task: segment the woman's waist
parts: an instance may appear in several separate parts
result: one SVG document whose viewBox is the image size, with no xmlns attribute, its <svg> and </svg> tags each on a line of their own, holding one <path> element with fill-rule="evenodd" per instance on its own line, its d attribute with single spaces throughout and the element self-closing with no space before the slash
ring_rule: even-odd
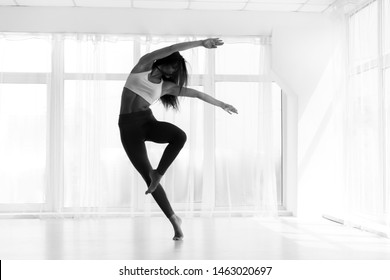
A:
<svg viewBox="0 0 390 280">
<path fill-rule="evenodd" d="M 135 112 L 148 110 L 150 105 L 147 101 L 137 94 L 129 89 L 124 87 L 123 90 L 122 94 L 121 107 L 120 114 L 129 114 Z"/>
<path fill-rule="evenodd" d="M 155 120 L 151 109 L 149 108 L 143 110 L 135 111 L 128 113 L 120 113 L 119 117 L 118 124 L 130 124 L 128 123 L 139 125 L 145 122 Z"/>
</svg>

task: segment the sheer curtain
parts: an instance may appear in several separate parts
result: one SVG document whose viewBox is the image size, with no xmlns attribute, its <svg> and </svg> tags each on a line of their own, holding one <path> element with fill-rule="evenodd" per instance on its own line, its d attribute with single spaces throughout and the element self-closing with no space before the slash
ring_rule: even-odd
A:
<svg viewBox="0 0 390 280">
<path fill-rule="evenodd" d="M 276 174 L 280 173 L 280 155 L 275 151 L 273 135 L 273 121 L 273 101 L 269 77 L 270 63 L 270 37 L 258 38 L 226 38 L 224 46 L 215 50 L 196 48 L 181 53 L 189 63 L 190 85 L 238 108 L 240 115 L 229 115 L 221 109 L 194 99 L 182 98 L 179 112 L 164 109 L 159 101 L 151 107 L 157 119 L 174 123 L 187 133 L 188 139 L 184 148 L 161 182 L 175 210 L 190 213 L 247 213 L 266 216 L 277 216 Z M 45 85 L 48 89 L 47 102 L 47 131 L 46 146 L 47 150 L 45 191 L 40 197 L 42 201 L 41 213 L 83 215 L 90 213 L 113 213 L 129 215 L 160 213 L 151 196 L 143 195 L 146 187 L 141 177 L 132 166 L 121 145 L 117 123 L 122 89 L 128 74 L 141 55 L 152 50 L 179 42 L 199 39 L 195 37 L 128 36 L 86 34 L 82 35 L 54 34 L 50 36 L 51 44 L 51 69 L 47 69 L 48 80 Z M 156 166 L 165 146 L 153 143 L 146 143 L 152 165 Z M 7 149 L 7 144 L 3 144 L 3 149 Z"/>
<path fill-rule="evenodd" d="M 50 36 L 38 34 L 0 34 L 0 212 L 34 211 L 38 210 L 44 201 L 46 179 L 47 149 L 47 124 L 48 108 L 47 104 L 48 88 L 47 82 L 49 78 L 48 74 L 51 64 L 51 43 Z M 28 41 L 28 48 L 25 47 Z"/>
<path fill-rule="evenodd" d="M 389 19 L 389 1 L 371 1 L 369 4 L 349 17 L 349 48 L 350 52 L 349 65 L 349 88 L 347 96 L 346 127 L 346 172 L 345 219 L 347 224 L 378 231 L 390 236 L 389 211 L 389 183 L 388 168 L 389 158 L 388 133 L 390 129 L 388 119 L 389 114 L 388 69 L 389 65 L 385 58 L 389 56 L 386 50 L 385 43 L 389 36 L 385 21 Z"/>
</svg>

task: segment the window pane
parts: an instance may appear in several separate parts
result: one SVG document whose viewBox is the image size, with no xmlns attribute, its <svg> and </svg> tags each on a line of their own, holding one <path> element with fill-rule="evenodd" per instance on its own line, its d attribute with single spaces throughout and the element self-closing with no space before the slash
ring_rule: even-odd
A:
<svg viewBox="0 0 390 280">
<path fill-rule="evenodd" d="M 263 49 L 260 45 L 252 43 L 228 43 L 224 42 L 226 43 L 215 52 L 216 58 L 216 74 L 231 74 L 248 75 L 252 75 L 261 74 L 261 69 L 260 56 Z"/>
<path fill-rule="evenodd" d="M 66 39 L 64 44 L 65 46 L 65 73 L 129 73 L 134 63 L 133 60 L 133 46 L 134 42 L 130 40 L 106 41 L 101 41 L 100 37 L 90 36 L 84 40 Z"/>
<path fill-rule="evenodd" d="M 375 1 L 355 14 L 350 18 L 349 32 L 350 40 L 350 51 L 352 67 L 360 65 L 373 59 L 376 59 L 378 55 L 378 6 L 376 1 Z"/>
<path fill-rule="evenodd" d="M 375 69 L 351 77 L 351 87 L 349 97 L 350 119 L 353 123 L 351 130 L 351 137 L 352 141 L 348 144 L 353 152 L 350 168 L 355 176 L 351 177 L 351 184 L 354 188 L 354 192 L 359 198 L 359 194 L 364 193 L 366 199 L 355 199 L 350 206 L 358 213 L 365 214 L 378 214 L 378 209 L 382 209 L 383 194 L 382 190 L 383 186 L 381 183 L 381 148 L 379 144 L 381 135 L 380 118 L 380 112 L 378 86 L 378 71 Z"/>
<path fill-rule="evenodd" d="M 254 196 L 254 190 L 255 186 L 253 184 L 256 173 L 260 174 L 260 171 L 255 169 L 259 166 L 257 159 L 261 157 L 262 152 L 262 147 L 258 142 L 258 134 L 261 133 L 258 121 L 260 114 L 259 105 L 262 101 L 259 94 L 259 83 L 241 83 L 225 82 L 216 84 L 216 98 L 232 105 L 238 109 L 239 114 L 231 116 L 222 110 L 216 110 L 216 164 L 218 167 L 216 177 L 216 206 L 221 207 L 248 207 L 255 205 Z"/>
<path fill-rule="evenodd" d="M 4 37 L 0 37 L 0 72 L 51 72 L 51 42 L 49 37 L 37 37 L 29 38 L 25 36 L 24 37 L 8 35 Z"/>
<path fill-rule="evenodd" d="M 0 187 L 0 203 L 40 203 L 44 202 L 44 196 L 46 176 L 46 145 L 47 103 L 47 89 L 46 85 L 25 84 L 21 85 L 11 84 L 0 84 Z"/>
<path fill-rule="evenodd" d="M 203 48 L 195 48 L 182 52 L 181 53 L 187 63 L 187 68 L 190 75 L 193 74 L 206 74 L 208 70 L 206 69 L 207 65 L 206 55 L 207 49 Z"/>
<path fill-rule="evenodd" d="M 256 137 L 250 137 L 256 134 L 256 127 L 252 130 L 250 126 L 246 126 L 247 129 L 242 130 L 245 133 L 237 133 L 246 121 L 252 119 L 257 120 L 257 113 L 262 110 L 262 106 L 258 106 L 261 101 L 259 93 L 259 83 L 248 83 L 225 82 L 221 83 L 216 83 L 216 98 L 226 103 L 232 104 L 234 106 L 238 109 L 239 114 L 233 115 L 228 120 L 229 114 L 222 110 L 216 110 L 216 123 L 217 127 L 229 127 L 229 131 L 219 132 L 224 134 L 227 133 L 227 137 L 220 137 L 216 146 L 225 148 L 226 149 L 235 149 L 235 147 L 241 147 L 248 150 L 248 152 L 252 150 L 252 147 L 256 146 L 257 142 Z"/>
<path fill-rule="evenodd" d="M 227 202 L 231 203 L 232 205 L 243 209 L 247 209 L 256 204 L 255 195 L 261 186 L 256 183 L 263 179 L 254 179 L 263 176 L 264 167 L 262 164 L 265 152 L 265 141 L 264 120 L 265 116 L 263 108 L 265 100 L 263 88 L 264 84 L 260 83 L 248 83 L 225 82 L 216 84 L 216 98 L 232 105 L 238 109 L 239 115 L 230 115 L 222 110 L 216 110 L 216 157 L 218 168 L 216 176 L 216 202 L 218 207 L 228 207 Z M 279 192 L 281 184 L 281 173 L 280 140 L 281 117 L 272 120 L 271 126 L 274 125 L 272 130 L 273 134 L 273 158 L 268 159 L 275 163 L 275 175 L 280 177 L 275 181 L 279 184 Z M 280 97 L 273 97 L 272 104 L 272 116 L 280 114 Z"/>
<path fill-rule="evenodd" d="M 118 123 L 121 95 L 124 81 L 65 81 L 64 120 L 65 129 L 64 136 L 64 163 L 65 207 L 79 207 L 112 206 L 121 207 L 129 203 L 130 197 L 129 178 L 124 179 L 120 176 L 129 173 L 128 162 L 120 141 Z"/>
</svg>

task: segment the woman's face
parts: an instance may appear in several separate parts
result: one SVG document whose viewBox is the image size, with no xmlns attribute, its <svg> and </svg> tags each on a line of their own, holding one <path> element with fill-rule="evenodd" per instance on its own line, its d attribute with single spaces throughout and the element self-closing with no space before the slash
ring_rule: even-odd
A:
<svg viewBox="0 0 390 280">
<path fill-rule="evenodd" d="M 169 77 L 175 73 L 178 69 L 178 65 L 177 63 L 175 64 L 166 64 L 162 65 L 159 67 L 165 76 Z"/>
</svg>

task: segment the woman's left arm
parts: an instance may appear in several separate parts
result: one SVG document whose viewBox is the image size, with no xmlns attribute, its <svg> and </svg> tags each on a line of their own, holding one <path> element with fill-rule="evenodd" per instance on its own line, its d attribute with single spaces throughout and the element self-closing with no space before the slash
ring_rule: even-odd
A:
<svg viewBox="0 0 390 280">
<path fill-rule="evenodd" d="M 239 114 L 238 113 L 237 109 L 233 106 L 229 104 L 227 104 L 219 100 L 218 100 L 211 96 L 205 93 L 191 89 L 188 90 L 193 91 L 197 92 L 196 93 L 196 97 L 208 103 L 221 108 L 230 114 L 234 113 L 237 114 Z"/>
<path fill-rule="evenodd" d="M 238 113 L 237 109 L 233 106 L 229 104 L 227 104 L 221 101 L 216 99 L 213 97 L 207 94 L 197 90 L 191 88 L 183 87 L 180 92 L 178 85 L 177 87 L 173 88 L 170 89 L 171 93 L 169 94 L 174 94 L 174 95 L 190 97 L 197 98 L 206 102 L 213 105 L 221 108 L 230 114 L 234 113 L 238 115 Z"/>
</svg>

